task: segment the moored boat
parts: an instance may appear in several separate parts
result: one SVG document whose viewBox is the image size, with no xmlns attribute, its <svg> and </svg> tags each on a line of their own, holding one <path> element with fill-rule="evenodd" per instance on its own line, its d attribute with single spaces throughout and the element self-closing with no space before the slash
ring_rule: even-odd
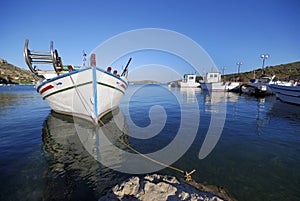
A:
<svg viewBox="0 0 300 201">
<path fill-rule="evenodd" d="M 212 91 L 232 91 L 238 89 L 240 84 L 239 82 L 222 82 L 221 79 L 221 73 L 217 72 L 208 72 L 204 77 L 203 82 L 201 82 L 201 87 L 203 90 Z"/>
<path fill-rule="evenodd" d="M 131 57 L 120 76 L 117 72 L 111 73 L 111 68 L 106 71 L 100 67 L 96 67 L 96 54 L 91 54 L 91 66 L 86 67 L 76 68 L 70 65 L 66 69 L 62 64 L 62 60 L 58 55 L 57 50 L 53 50 L 53 42 L 50 42 L 50 52 L 32 51 L 28 50 L 28 40 L 25 41 L 24 54 L 25 60 L 29 68 L 39 79 L 36 85 L 37 92 L 41 94 L 43 98 L 55 112 L 75 116 L 89 120 L 96 123 L 104 115 L 118 106 L 128 86 L 127 77 L 127 69 L 131 59 Z M 40 70 L 32 64 L 52 64 L 54 70 Z"/>
<path fill-rule="evenodd" d="M 297 81 L 294 84 L 290 86 L 277 84 L 270 84 L 268 85 L 276 95 L 276 97 L 280 100 L 284 102 L 300 105 L 300 86 Z"/>
<path fill-rule="evenodd" d="M 178 83 L 179 87 L 184 88 L 195 88 L 200 87 L 200 83 L 196 82 L 196 75 L 194 74 L 185 74 L 183 78 L 183 80 Z"/>
<path fill-rule="evenodd" d="M 272 78 L 266 77 L 262 77 L 258 79 L 253 79 L 248 83 L 243 84 L 241 87 L 241 92 L 249 95 L 258 96 L 264 96 L 271 95 L 273 94 L 272 90 L 268 87 L 268 83 L 272 80 Z"/>
</svg>

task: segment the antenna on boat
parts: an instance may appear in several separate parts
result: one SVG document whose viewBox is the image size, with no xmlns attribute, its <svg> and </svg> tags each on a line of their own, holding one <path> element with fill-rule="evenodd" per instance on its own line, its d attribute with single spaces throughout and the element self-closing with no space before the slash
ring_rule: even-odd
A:
<svg viewBox="0 0 300 201">
<path fill-rule="evenodd" d="M 130 58 L 122 73 L 121 76 L 124 76 L 126 74 L 127 70 L 128 67 L 132 59 L 133 58 Z"/>
<path fill-rule="evenodd" d="M 83 49 L 83 67 L 85 67 L 86 63 L 86 57 L 87 55 Z"/>
</svg>

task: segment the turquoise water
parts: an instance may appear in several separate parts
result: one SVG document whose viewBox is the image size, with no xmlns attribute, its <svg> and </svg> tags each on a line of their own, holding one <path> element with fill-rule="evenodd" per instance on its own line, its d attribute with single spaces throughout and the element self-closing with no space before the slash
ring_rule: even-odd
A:
<svg viewBox="0 0 300 201">
<path fill-rule="evenodd" d="M 300 196 L 300 127 L 300 107 L 280 102 L 273 96 L 259 99 L 252 97 L 230 93 L 205 93 L 198 89 L 184 90 L 156 85 L 131 85 L 120 105 L 119 112 L 125 120 L 124 132 L 118 130 L 113 120 L 119 117 L 106 117 L 105 126 L 110 130 L 138 135 L 146 139 L 142 139 L 131 136 L 123 136 L 126 142 L 144 153 L 150 153 L 161 150 L 175 140 L 180 126 L 187 127 L 196 123 L 198 128 L 195 138 L 187 151 L 172 165 L 184 170 L 198 170 L 193 175 L 193 179 L 204 184 L 212 184 L 222 186 L 227 189 L 232 196 L 239 200 L 298 200 Z M 0 187 L 0 200 L 96 200 L 110 188 L 131 175 L 119 172 L 107 167 L 96 161 L 82 142 L 82 137 L 76 134 L 79 128 L 90 134 L 92 128 L 76 121 L 69 117 L 53 113 L 32 86 L 13 86 L 12 88 L 0 87 L 0 179 L 3 183 Z M 212 120 L 212 115 L 219 119 L 220 111 L 225 112 L 225 118 L 220 137 L 212 151 L 205 158 L 200 160 L 198 156 Z M 153 129 L 137 134 L 134 126 L 145 127 L 153 124 L 157 124 Z M 181 177 L 180 173 L 164 168 L 160 173 L 173 175 Z M 157 127 L 162 127 L 157 134 L 147 139 Z M 191 133 L 185 133 L 187 139 L 179 142 L 183 145 L 191 137 Z M 116 146 L 126 149 L 116 142 Z M 115 138 L 111 137 L 110 141 L 114 142 Z M 122 164 L 121 159 L 115 162 Z"/>
</svg>

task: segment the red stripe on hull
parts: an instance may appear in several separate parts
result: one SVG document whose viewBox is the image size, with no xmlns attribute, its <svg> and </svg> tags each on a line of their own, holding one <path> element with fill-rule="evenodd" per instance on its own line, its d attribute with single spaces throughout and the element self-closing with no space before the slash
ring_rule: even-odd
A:
<svg viewBox="0 0 300 201">
<path fill-rule="evenodd" d="M 126 90 L 126 86 L 123 84 L 119 85 L 125 90 Z"/>
<path fill-rule="evenodd" d="M 49 85 L 47 86 L 40 91 L 40 94 L 44 93 L 44 92 L 53 88 L 55 87 L 53 85 Z"/>
</svg>

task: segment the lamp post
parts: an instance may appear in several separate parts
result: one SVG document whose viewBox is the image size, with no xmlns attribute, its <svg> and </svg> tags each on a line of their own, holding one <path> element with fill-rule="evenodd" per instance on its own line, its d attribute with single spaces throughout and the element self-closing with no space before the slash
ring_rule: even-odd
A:
<svg viewBox="0 0 300 201">
<path fill-rule="evenodd" d="M 240 74 L 240 66 L 244 63 L 240 61 L 240 62 L 235 63 L 238 65 L 238 74 Z"/>
<path fill-rule="evenodd" d="M 253 78 L 254 80 L 256 76 L 255 72 L 255 69 L 253 67 Z"/>
<path fill-rule="evenodd" d="M 262 72 L 261 76 L 263 76 L 265 74 L 264 63 L 265 65 L 265 60 L 269 58 L 269 55 L 267 54 L 263 54 L 259 57 L 262 58 L 263 62 L 262 63 Z"/>
<path fill-rule="evenodd" d="M 224 75 L 226 68 L 227 67 L 222 67 L 221 70 L 222 68 L 222 72 L 223 80 L 225 80 L 225 76 L 224 78 L 225 74 Z"/>
<path fill-rule="evenodd" d="M 222 73 L 223 77 L 226 69 L 226 67 L 222 67 Z"/>
</svg>

